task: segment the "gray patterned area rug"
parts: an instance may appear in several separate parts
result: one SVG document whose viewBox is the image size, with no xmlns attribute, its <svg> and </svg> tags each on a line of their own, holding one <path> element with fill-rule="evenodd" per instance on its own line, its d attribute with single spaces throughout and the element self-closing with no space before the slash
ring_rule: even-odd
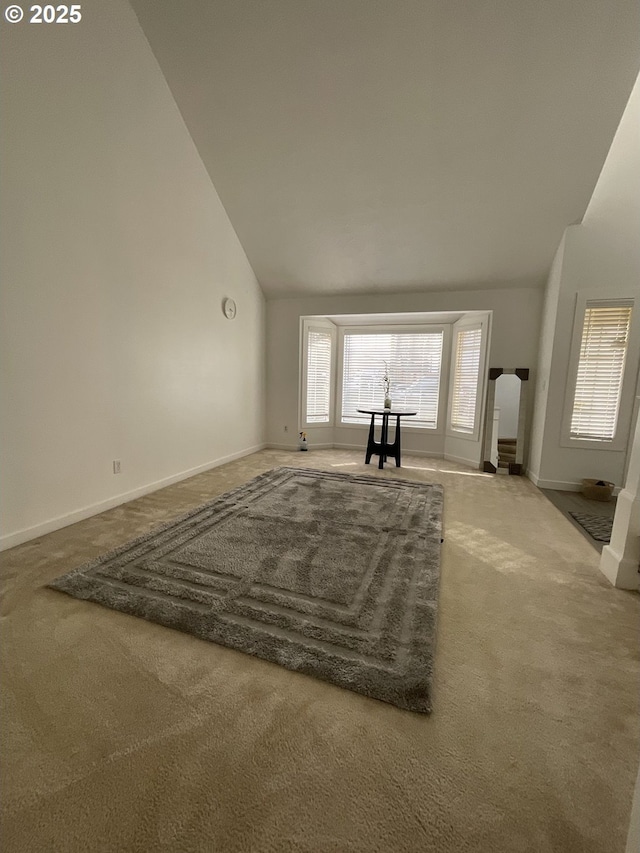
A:
<svg viewBox="0 0 640 853">
<path fill-rule="evenodd" d="M 606 543 L 610 542 L 613 523 L 612 517 L 589 514 L 570 511 L 569 513 L 586 532 L 595 540 Z"/>
<path fill-rule="evenodd" d="M 52 582 L 52 588 L 219 643 L 412 711 L 430 713 L 440 562 L 443 489 L 441 485 L 281 467 L 261 475 L 246 484 Z"/>
</svg>

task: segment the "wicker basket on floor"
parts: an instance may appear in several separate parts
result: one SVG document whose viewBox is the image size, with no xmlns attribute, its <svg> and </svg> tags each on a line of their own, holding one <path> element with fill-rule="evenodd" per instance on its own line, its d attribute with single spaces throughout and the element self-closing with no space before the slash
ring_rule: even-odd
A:
<svg viewBox="0 0 640 853">
<path fill-rule="evenodd" d="M 582 480 L 582 492 L 583 496 L 591 500 L 604 501 L 610 501 L 615 484 L 606 481 L 586 478 Z"/>
</svg>

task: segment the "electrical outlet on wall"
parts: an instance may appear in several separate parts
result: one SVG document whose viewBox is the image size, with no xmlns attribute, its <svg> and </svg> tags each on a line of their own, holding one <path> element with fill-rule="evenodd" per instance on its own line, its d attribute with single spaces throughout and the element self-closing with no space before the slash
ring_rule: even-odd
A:
<svg viewBox="0 0 640 853">
<path fill-rule="evenodd" d="M 288 425 L 284 425 L 283 430 L 286 434 L 288 431 Z"/>
<path fill-rule="evenodd" d="M 117 474 L 121 473 L 121 461 L 119 460 L 114 460 L 113 463 L 113 474 Z"/>
</svg>

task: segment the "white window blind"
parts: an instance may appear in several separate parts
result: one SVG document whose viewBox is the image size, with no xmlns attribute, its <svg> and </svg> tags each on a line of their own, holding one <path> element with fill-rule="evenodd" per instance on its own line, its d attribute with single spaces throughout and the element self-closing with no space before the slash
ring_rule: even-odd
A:
<svg viewBox="0 0 640 853">
<path fill-rule="evenodd" d="M 443 331 L 429 332 L 363 333 L 344 333 L 342 400 L 342 423 L 369 423 L 369 416 L 357 413 L 357 408 L 382 408 L 384 404 L 383 374 L 387 363 L 391 382 L 390 393 L 393 409 L 416 410 L 418 415 L 407 420 L 405 426 L 436 429 L 437 425 L 443 342 Z"/>
<path fill-rule="evenodd" d="M 318 330 L 309 330 L 307 346 L 306 405 L 306 423 L 327 423 L 330 419 L 331 362 L 332 337 L 330 331 Z"/>
<path fill-rule="evenodd" d="M 453 370 L 453 382 L 451 406 L 451 418 L 450 425 L 453 430 L 465 433 L 474 433 L 475 423 L 482 335 L 482 328 L 460 329 L 457 334 Z"/>
<path fill-rule="evenodd" d="M 610 441 L 615 437 L 621 395 L 632 307 L 623 303 L 587 307 L 584 318 L 570 431 L 571 438 Z"/>
</svg>

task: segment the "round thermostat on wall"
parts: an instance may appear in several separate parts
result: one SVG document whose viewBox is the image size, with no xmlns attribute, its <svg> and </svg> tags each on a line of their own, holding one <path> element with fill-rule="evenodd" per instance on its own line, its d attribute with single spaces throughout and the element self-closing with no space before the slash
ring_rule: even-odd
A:
<svg viewBox="0 0 640 853">
<path fill-rule="evenodd" d="M 237 310 L 235 301 L 230 298 L 226 298 L 223 303 L 223 310 L 225 315 L 227 319 L 234 319 L 236 315 Z"/>
</svg>

